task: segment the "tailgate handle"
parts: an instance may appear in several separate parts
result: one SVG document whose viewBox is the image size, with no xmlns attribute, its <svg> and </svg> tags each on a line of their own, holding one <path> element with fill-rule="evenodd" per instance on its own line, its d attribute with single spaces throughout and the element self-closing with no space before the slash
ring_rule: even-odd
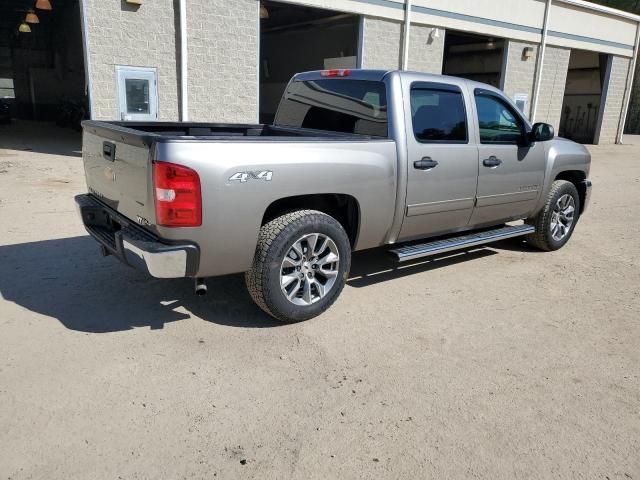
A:
<svg viewBox="0 0 640 480">
<path fill-rule="evenodd" d="M 115 160 L 115 155 L 116 147 L 115 143 L 111 142 L 105 141 L 103 143 L 103 157 L 107 160 L 114 162 Z"/>
</svg>

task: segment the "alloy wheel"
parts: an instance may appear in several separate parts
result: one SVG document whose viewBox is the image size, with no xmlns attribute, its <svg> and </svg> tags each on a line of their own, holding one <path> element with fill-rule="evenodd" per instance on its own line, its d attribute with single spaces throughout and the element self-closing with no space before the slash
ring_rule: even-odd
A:
<svg viewBox="0 0 640 480">
<path fill-rule="evenodd" d="M 339 271 L 339 264 L 340 258 L 338 249 L 335 243 L 329 236 L 319 233 L 312 233 L 303 236 L 294 242 L 288 250 L 281 264 L 280 273 L 280 283 L 282 292 L 291 303 L 302 306 L 308 306 L 324 298 L 331 290 L 335 284 Z"/>
<path fill-rule="evenodd" d="M 569 233 L 574 220 L 575 212 L 575 201 L 572 195 L 568 194 L 563 194 L 557 201 L 552 212 L 550 227 L 552 238 L 557 241 L 560 241 L 566 237 Z"/>
</svg>

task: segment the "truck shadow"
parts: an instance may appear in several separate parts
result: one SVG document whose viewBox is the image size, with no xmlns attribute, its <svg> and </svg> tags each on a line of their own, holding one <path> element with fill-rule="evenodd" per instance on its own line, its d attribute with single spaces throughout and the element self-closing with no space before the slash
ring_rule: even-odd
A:
<svg viewBox="0 0 640 480">
<path fill-rule="evenodd" d="M 157 280 L 124 265 L 112 258 L 99 256 L 97 244 L 88 236 L 76 237 L 0 246 L 0 298 L 34 312 L 57 319 L 67 328 L 81 332 L 100 333 L 124 331 L 141 327 L 160 330 L 168 323 L 188 319 L 194 316 L 219 325 L 247 328 L 268 328 L 282 325 L 256 307 L 246 290 L 242 274 L 207 279 L 209 293 L 203 297 L 195 296 L 192 279 Z M 346 284 L 356 288 L 495 254 L 491 249 L 477 249 L 454 253 L 399 265 L 395 263 L 384 249 L 374 249 L 354 254 L 350 278 Z M 10 309 L 5 311 L 5 318 L 12 316 Z"/>
<path fill-rule="evenodd" d="M 491 246 L 497 250 L 513 251 L 531 253 L 536 254 L 540 254 L 547 253 L 543 251 L 531 246 L 522 238 L 514 238 L 510 239 L 504 240 L 498 242 L 492 243 Z"/>
<path fill-rule="evenodd" d="M 370 285 L 396 279 L 415 274 L 449 266 L 468 261 L 493 255 L 498 253 L 485 247 L 477 247 L 470 249 L 456 251 L 406 262 L 398 264 L 385 249 L 380 248 L 356 252 L 353 257 L 351 269 L 347 285 L 358 288 L 366 287 Z"/>
<path fill-rule="evenodd" d="M 210 322 L 234 327 L 261 328 L 281 325 L 254 305 L 245 289 L 242 275 L 208 279 L 209 294 L 203 297 L 195 296 L 192 279 L 156 280 L 122 264 L 113 258 L 100 256 L 96 242 L 88 236 L 82 236 L 4 246 L 0 246 L 0 297 L 39 314 L 58 319 L 66 328 L 83 332 L 100 333 L 123 331 L 139 327 L 162 329 L 165 324 L 196 316 Z"/>
</svg>

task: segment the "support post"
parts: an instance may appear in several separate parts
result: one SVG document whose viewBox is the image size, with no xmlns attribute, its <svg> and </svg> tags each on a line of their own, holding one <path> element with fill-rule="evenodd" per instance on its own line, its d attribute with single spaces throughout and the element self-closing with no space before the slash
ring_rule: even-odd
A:
<svg viewBox="0 0 640 480">
<path fill-rule="evenodd" d="M 546 2 L 540 49 L 538 53 L 536 69 L 534 92 L 531 110 L 531 121 L 535 123 L 536 117 L 541 83 L 544 59 L 546 50 L 547 35 L 550 12 L 552 4 L 552 0 L 547 0 Z"/>
<path fill-rule="evenodd" d="M 93 102 L 92 78 L 89 52 L 88 33 L 88 28 L 86 0 L 80 0 L 79 4 L 80 12 L 81 25 L 83 45 L 84 69 L 85 73 L 85 89 L 88 99 L 89 117 L 91 120 L 95 119 L 95 110 Z"/>
<path fill-rule="evenodd" d="M 180 0 L 179 4 L 180 30 L 180 83 L 181 121 L 185 122 L 189 121 L 188 92 L 188 44 L 186 0 Z"/>
<path fill-rule="evenodd" d="M 634 47 L 633 56 L 630 63 L 630 68 L 628 73 L 625 94 L 623 102 L 622 116 L 619 123 L 619 127 L 616 138 L 616 143 L 621 144 L 627 117 L 632 91 L 637 59 L 639 51 L 640 37 L 640 23 L 638 23 L 636 29 L 636 37 Z"/>
<path fill-rule="evenodd" d="M 405 18 L 403 34 L 402 43 L 402 61 L 401 70 L 408 70 L 409 44 L 411 19 L 412 1 L 410 0 L 405 0 Z"/>
</svg>

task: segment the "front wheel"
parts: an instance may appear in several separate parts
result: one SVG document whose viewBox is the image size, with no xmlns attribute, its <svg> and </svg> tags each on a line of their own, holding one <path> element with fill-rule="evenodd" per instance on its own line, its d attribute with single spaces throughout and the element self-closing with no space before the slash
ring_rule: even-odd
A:
<svg viewBox="0 0 640 480">
<path fill-rule="evenodd" d="M 533 218 L 526 221 L 535 227 L 535 232 L 525 237 L 528 243 L 544 251 L 552 251 L 557 250 L 566 244 L 571 236 L 578 220 L 580 208 L 580 197 L 574 184 L 564 180 L 555 180 L 552 185 L 543 209 Z"/>
<path fill-rule="evenodd" d="M 265 312 L 279 320 L 288 323 L 310 319 L 326 311 L 333 303 L 342 291 L 350 268 L 351 248 L 349 240 L 341 224 L 332 217 L 321 212 L 312 210 L 299 210 L 281 216 L 267 223 L 261 228 L 252 268 L 244 275 L 248 290 L 253 299 Z"/>
</svg>

